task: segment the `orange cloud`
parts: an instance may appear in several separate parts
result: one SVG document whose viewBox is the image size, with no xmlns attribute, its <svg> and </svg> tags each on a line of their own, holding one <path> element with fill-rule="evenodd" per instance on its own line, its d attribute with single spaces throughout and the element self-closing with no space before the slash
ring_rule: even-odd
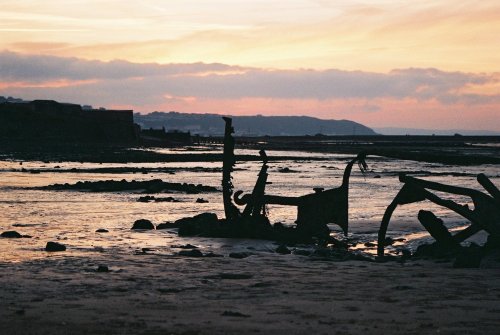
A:
<svg viewBox="0 0 500 335">
<path fill-rule="evenodd" d="M 53 32 L 0 32 L 3 48 L 26 53 L 36 53 L 104 60 L 123 59 L 136 62 L 180 63 L 203 62 L 219 62 L 227 64 L 268 68 L 298 68 L 358 70 L 380 72 L 387 72 L 395 68 L 420 67 L 433 67 L 451 71 L 492 72 L 499 71 L 500 41 L 498 35 L 500 28 L 500 4 L 495 0 L 455 2 L 448 0 L 405 3 L 389 1 L 368 5 L 354 4 L 350 1 L 322 2 L 308 2 L 296 0 L 281 4 L 266 4 L 265 10 L 258 4 L 245 3 L 239 11 L 234 4 L 226 1 L 224 9 L 209 5 L 202 14 L 194 15 L 189 4 L 166 4 L 160 1 L 134 6 L 125 3 L 115 8 L 94 2 L 91 6 L 74 5 L 79 7 L 78 16 L 65 5 L 58 8 L 32 3 L 10 11 L 5 8 L 4 22 L 13 29 L 30 28 L 32 20 L 34 29 L 61 29 Z M 70 29 L 89 30 L 79 32 Z"/>
</svg>

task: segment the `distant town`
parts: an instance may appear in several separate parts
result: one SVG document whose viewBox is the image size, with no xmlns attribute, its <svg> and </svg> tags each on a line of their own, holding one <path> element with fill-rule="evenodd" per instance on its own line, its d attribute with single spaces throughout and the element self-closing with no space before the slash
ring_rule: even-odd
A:
<svg viewBox="0 0 500 335">
<path fill-rule="evenodd" d="M 162 143 L 183 144 L 191 143 L 194 136 L 222 136 L 224 130 L 220 114 L 193 114 L 173 112 L 155 112 L 148 114 L 134 114 L 132 110 L 114 110 L 101 107 L 97 108 L 87 105 L 59 102 L 52 100 L 34 100 L 30 101 L 18 98 L 0 96 L 0 139 L 26 141 L 33 140 L 56 141 L 75 141 L 125 143 L 162 144 Z M 257 137 L 262 136 L 300 136 L 345 135 L 377 135 L 373 130 L 361 124 L 347 120 L 325 120 L 304 116 L 233 116 L 237 136 Z"/>
<path fill-rule="evenodd" d="M 116 110 L 51 100 L 26 100 L 19 98 L 0 96 L 0 140 L 24 142 L 35 141 L 65 141 L 154 145 L 188 145 L 207 137 L 222 137 L 224 130 L 224 125 L 219 114 L 206 114 L 170 112 L 154 112 L 147 114 L 134 113 L 133 110 Z M 497 136 L 498 132 L 478 131 L 462 131 L 458 130 L 436 131 L 417 129 L 387 128 L 372 129 L 359 123 L 348 120 L 326 120 L 305 116 L 235 116 L 227 115 L 232 117 L 236 137 L 292 136 L 313 136 L 317 138 L 324 136 L 360 136 L 393 135 L 466 135 Z"/>
</svg>

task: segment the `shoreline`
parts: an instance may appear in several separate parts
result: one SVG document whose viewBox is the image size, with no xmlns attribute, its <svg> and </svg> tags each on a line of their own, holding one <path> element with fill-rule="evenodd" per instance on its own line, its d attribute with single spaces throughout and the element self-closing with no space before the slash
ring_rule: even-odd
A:
<svg viewBox="0 0 500 335">
<path fill-rule="evenodd" d="M 388 158 L 465 166 L 487 164 L 500 164 L 500 136 L 391 136 L 379 135 L 377 136 L 312 136 L 290 137 L 271 136 L 261 137 L 236 137 L 235 141 L 237 148 L 255 150 L 255 154 L 245 155 L 236 155 L 237 161 L 261 161 L 257 151 L 264 149 L 270 151 L 300 151 L 314 153 L 355 155 L 362 151 L 372 156 L 383 156 Z M 196 144 L 180 146 L 160 147 L 143 146 L 131 144 L 116 144 L 72 142 L 65 143 L 50 141 L 31 142 L 15 141 L 0 141 L 1 159 L 39 160 L 56 162 L 61 161 L 73 161 L 103 163 L 150 162 L 222 162 L 222 138 L 214 137 L 201 144 L 201 148 L 214 148 L 220 153 L 193 153 L 194 150 L 168 154 L 157 152 L 150 149 L 165 149 L 200 148 Z M 297 158 L 284 155 L 274 157 L 269 155 L 269 160 L 297 160 Z"/>
</svg>

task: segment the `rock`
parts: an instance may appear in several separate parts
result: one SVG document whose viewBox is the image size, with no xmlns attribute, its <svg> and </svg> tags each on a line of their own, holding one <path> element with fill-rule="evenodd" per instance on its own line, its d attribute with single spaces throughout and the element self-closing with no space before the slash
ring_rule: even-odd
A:
<svg viewBox="0 0 500 335">
<path fill-rule="evenodd" d="M 45 251 L 52 252 L 66 251 L 66 246 L 57 242 L 47 242 L 45 249 Z"/>
<path fill-rule="evenodd" d="M 252 255 L 251 253 L 243 252 L 234 252 L 229 254 L 229 257 L 233 258 L 240 259 L 246 258 Z"/>
<path fill-rule="evenodd" d="M 495 236 L 493 235 L 489 235 L 487 239 L 487 241 L 485 245 L 484 244 L 485 249 L 492 250 L 496 249 L 500 249 L 500 237 Z"/>
<path fill-rule="evenodd" d="M 146 203 L 151 201 L 156 202 L 179 202 L 179 201 L 172 197 L 157 197 L 159 198 L 152 196 L 142 196 L 136 201 L 139 202 L 144 202 Z"/>
<path fill-rule="evenodd" d="M 376 179 L 380 179 L 381 177 L 381 176 L 377 174 L 378 175 L 374 175 L 373 178 Z"/>
<path fill-rule="evenodd" d="M 155 197 L 153 196 L 142 196 L 138 198 L 137 202 L 147 202 L 154 201 Z"/>
<path fill-rule="evenodd" d="M 168 229 L 179 228 L 179 225 L 174 222 L 163 222 L 165 223 L 160 223 L 156 228 L 157 230 Z"/>
<path fill-rule="evenodd" d="M 284 168 L 280 168 L 279 167 L 278 172 L 283 173 L 288 173 L 295 172 L 297 171 L 291 170 L 291 169 L 287 167 L 282 167 Z"/>
<path fill-rule="evenodd" d="M 104 229 L 100 228 L 102 229 L 97 229 L 96 232 L 99 233 L 105 233 L 110 232 L 106 229 Z"/>
<path fill-rule="evenodd" d="M 386 237 L 384 241 L 384 245 L 387 246 L 389 246 L 395 243 L 395 240 L 390 237 Z"/>
<path fill-rule="evenodd" d="M 368 242 L 364 243 L 364 246 L 367 247 L 375 247 L 377 246 L 376 243 L 371 242 Z"/>
<path fill-rule="evenodd" d="M 454 268 L 479 268 L 480 266 L 483 255 L 483 249 L 476 247 L 471 247 L 467 248 L 464 248 L 458 253 L 453 265 Z"/>
<path fill-rule="evenodd" d="M 22 238 L 23 236 L 17 232 L 15 231 L 6 231 L 2 233 L 1 232 L 0 237 L 7 238 Z"/>
<path fill-rule="evenodd" d="M 187 245 L 172 245 L 171 248 L 190 249 L 196 249 L 199 247 L 189 244 L 185 244 Z"/>
<path fill-rule="evenodd" d="M 108 266 L 104 265 L 99 265 L 97 269 L 96 268 L 96 272 L 109 272 L 109 270 Z"/>
<path fill-rule="evenodd" d="M 208 203 L 209 201 L 202 198 L 197 198 L 196 203 Z"/>
<path fill-rule="evenodd" d="M 410 250 L 406 248 L 401 248 L 397 249 L 397 250 L 399 254 L 400 253 L 403 259 L 407 259 L 411 258 L 412 254 Z"/>
<path fill-rule="evenodd" d="M 306 256 L 310 256 L 312 252 L 309 250 L 301 249 L 297 249 L 293 251 L 294 256 L 295 255 Z"/>
<path fill-rule="evenodd" d="M 286 245 L 280 245 L 275 251 L 276 253 L 283 254 L 291 254 L 290 248 L 289 250 Z"/>
<path fill-rule="evenodd" d="M 203 213 L 193 217 L 183 218 L 174 222 L 180 227 L 178 232 L 179 236 L 212 236 L 211 232 L 214 230 L 217 230 L 218 224 L 218 219 L 216 214 L 212 213 Z"/>
<path fill-rule="evenodd" d="M 448 248 L 444 248 L 443 246 L 436 242 L 429 244 L 423 244 L 418 246 L 414 254 L 416 257 L 433 258 L 445 258 L 450 256 L 454 253 Z"/>
<path fill-rule="evenodd" d="M 137 230 L 142 229 L 146 230 L 150 230 L 155 229 L 155 228 L 153 224 L 150 220 L 144 219 L 140 219 L 135 221 L 132 228 L 130 229 Z"/>
<path fill-rule="evenodd" d="M 197 249 L 193 249 L 189 250 L 183 250 L 178 253 L 179 256 L 192 257 L 203 257 L 203 253 Z"/>
</svg>

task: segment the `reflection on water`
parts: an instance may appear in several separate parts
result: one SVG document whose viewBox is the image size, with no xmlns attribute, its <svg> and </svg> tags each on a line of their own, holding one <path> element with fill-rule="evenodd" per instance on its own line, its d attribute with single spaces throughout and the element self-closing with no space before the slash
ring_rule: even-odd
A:
<svg viewBox="0 0 500 335">
<path fill-rule="evenodd" d="M 3 261 L 19 261 L 50 257 L 61 257 L 102 254 L 142 252 L 144 248 L 158 254 L 172 254 L 171 244 L 193 243 L 205 248 L 221 248 L 224 244 L 223 240 L 211 239 L 193 240 L 179 239 L 173 231 L 136 232 L 129 230 L 135 220 L 145 218 L 157 224 L 209 211 L 223 217 L 222 193 L 191 194 L 167 193 L 154 195 L 158 197 L 173 197 L 180 202 L 141 203 L 136 201 L 142 194 L 129 192 L 101 193 L 64 191 L 43 191 L 24 188 L 59 183 L 74 183 L 78 181 L 117 180 L 139 180 L 160 179 L 170 182 L 185 182 L 220 187 L 221 175 L 216 169 L 222 167 L 220 162 L 170 162 L 160 163 L 106 164 L 67 162 L 28 162 L 0 161 L 0 231 L 15 230 L 33 238 L 13 239 L 0 238 L 0 256 Z M 460 186 L 476 188 L 480 187 L 474 176 L 482 172 L 489 176 L 497 186 L 500 182 L 498 167 L 493 165 L 458 167 L 374 157 L 368 157 L 367 161 L 371 172 L 364 175 L 355 168 L 350 178 L 350 236 L 361 246 L 366 242 L 374 241 L 384 211 L 401 187 L 396 172 L 407 172 L 418 171 L 425 179 Z M 270 162 L 267 194 L 294 196 L 310 193 L 314 187 L 338 187 L 341 183 L 342 174 L 349 155 L 314 154 L 303 152 L 277 152 L 269 151 L 268 156 L 290 156 L 302 159 Z M 418 222 L 417 215 L 419 209 L 431 210 L 445 221 L 448 227 L 460 227 L 466 223 L 465 219 L 444 208 L 426 202 L 407 205 L 396 210 L 389 228 L 388 236 L 405 238 L 410 241 L 410 247 L 416 246 L 411 241 L 427 240 L 428 236 Z M 235 190 L 252 191 L 260 167 L 260 162 L 239 162 L 233 175 Z M 271 221 L 293 224 L 297 213 L 294 207 L 270 205 L 268 209 Z M 112 168 L 147 168 L 149 173 L 85 173 L 82 169 Z M 68 247 L 68 251 L 60 255 L 43 252 L 46 241 L 59 241 Z M 468 198 L 445 195 L 450 199 L 466 204 Z M 262 241 L 262 250 L 272 250 L 274 244 Z M 255 150 L 237 150 L 237 154 L 256 154 Z M 214 149 L 203 151 L 198 148 L 197 153 L 221 153 Z M 206 199 L 209 203 L 195 203 L 198 197 Z M 98 228 L 108 229 L 109 233 L 95 233 Z M 285 173 L 278 172 L 286 166 L 293 172 Z M 341 230 L 333 224 L 332 229 L 337 235 Z M 175 173 L 166 172 L 164 168 L 176 168 Z M 70 169 L 80 169 L 79 173 L 73 173 Z M 303 160 L 308 157 L 321 160 Z M 174 151 L 181 155 L 187 151 Z M 29 173 L 33 169 L 40 173 Z"/>
</svg>

